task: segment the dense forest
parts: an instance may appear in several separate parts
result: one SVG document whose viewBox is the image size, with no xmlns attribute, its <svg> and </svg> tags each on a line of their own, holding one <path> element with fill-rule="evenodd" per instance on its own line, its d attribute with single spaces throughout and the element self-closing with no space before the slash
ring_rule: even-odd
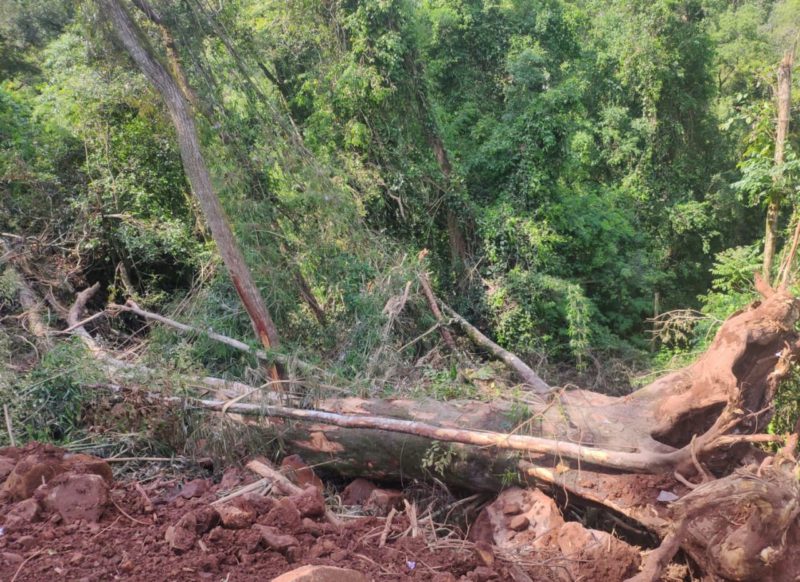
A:
<svg viewBox="0 0 800 582">
<path fill-rule="evenodd" d="M 403 291 L 405 273 L 430 268 L 437 292 L 506 347 L 545 366 L 586 366 L 605 355 L 639 358 L 653 349 L 650 318 L 679 309 L 694 309 L 700 318 L 721 319 L 753 298 L 751 274 L 763 260 L 766 206 L 778 202 L 778 239 L 790 227 L 797 184 L 796 132 L 789 132 L 782 165 L 774 165 L 778 67 L 796 41 L 800 9 L 794 2 L 542 2 L 394 1 L 338 2 L 227 2 L 215 7 L 198 0 L 133 10 L 156 56 L 177 72 L 192 103 L 209 171 L 287 351 L 334 365 L 346 378 L 362 375 L 381 338 L 386 298 Z M 29 263 L 56 293 L 99 282 L 109 298 L 132 296 L 145 307 L 190 310 L 194 317 L 241 336 L 248 327 L 187 184 L 172 126 L 158 96 L 109 32 L 109 25 L 94 3 L 6 0 L 2 25 L 2 225 L 7 242 L 28 240 Z M 429 347 L 423 342 L 394 355 L 402 362 L 414 361 Z M 416 321 L 392 330 L 401 345 L 416 335 Z M 222 354 L 197 353 L 203 364 L 227 366 Z"/>
<path fill-rule="evenodd" d="M 763 296 L 766 306 L 777 288 L 795 290 L 795 257 L 800 229 L 800 132 L 790 106 L 798 93 L 793 68 L 800 30 L 800 0 L 191 0 L 0 0 L 0 387 L 6 427 L 0 442 L 37 440 L 84 447 L 94 453 L 207 454 L 237 457 L 258 449 L 251 433 L 187 413 L 157 421 L 141 410 L 119 413 L 100 394 L 136 386 L 174 399 L 196 395 L 197 385 L 246 387 L 222 411 L 259 387 L 302 411 L 330 397 L 491 401 L 516 398 L 509 414 L 519 422 L 537 415 L 525 395 L 576 385 L 616 398 L 715 349 L 713 339 L 725 320 Z M 787 367 L 785 382 L 769 388 L 770 419 L 751 428 L 770 436 L 793 430 L 800 408 L 800 375 Z M 679 450 L 712 429 L 688 413 L 653 438 Z M 442 474 L 451 454 L 435 443 L 420 453 L 423 468 Z"/>
</svg>

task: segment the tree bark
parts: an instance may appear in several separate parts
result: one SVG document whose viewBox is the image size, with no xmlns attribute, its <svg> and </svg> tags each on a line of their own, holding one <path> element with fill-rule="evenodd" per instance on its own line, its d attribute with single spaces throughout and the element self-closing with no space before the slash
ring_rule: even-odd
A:
<svg viewBox="0 0 800 582">
<path fill-rule="evenodd" d="M 443 324 L 443 316 L 432 289 L 427 272 L 423 272 L 419 276 L 420 283 L 428 305 L 437 322 Z M 446 345 L 453 353 L 457 353 L 457 347 L 453 338 L 449 330 L 440 324 L 439 331 L 441 336 Z"/>
<path fill-rule="evenodd" d="M 527 410 L 509 401 L 495 400 L 491 402 L 339 399 L 319 401 L 314 410 L 282 407 L 266 401 L 237 402 L 229 405 L 223 400 L 194 401 L 199 407 L 244 415 L 279 439 L 286 451 L 301 453 L 310 464 L 320 464 L 346 475 L 400 480 L 425 477 L 431 473 L 430 456 L 447 458 L 439 478 L 450 485 L 475 490 L 497 490 L 509 478 L 533 481 L 607 507 L 659 531 L 668 523 L 653 491 L 676 486 L 674 472 L 690 477 L 708 472 L 726 473 L 755 443 L 775 438 L 765 434 L 777 383 L 788 374 L 800 344 L 793 327 L 800 314 L 797 301 L 781 289 L 759 303 L 731 317 L 723 325 L 706 353 L 691 366 L 663 377 L 628 396 L 616 398 L 581 390 L 553 393 L 551 398 L 526 402 Z M 623 499 L 613 493 L 622 489 L 633 491 Z M 431 449 L 436 441 L 450 444 Z"/>
<path fill-rule="evenodd" d="M 775 178 L 775 182 L 780 181 L 785 157 L 785 144 L 788 136 L 791 108 L 791 75 L 794 57 L 794 48 L 787 50 L 781 63 L 778 68 L 777 81 L 777 117 L 775 143 L 774 162 L 779 171 Z M 766 219 L 765 246 L 763 264 L 763 276 L 769 284 L 772 280 L 772 271 L 777 241 L 778 222 L 781 204 L 784 196 L 782 192 L 773 192 L 769 200 Z"/>
<path fill-rule="evenodd" d="M 418 58 L 414 54 L 411 66 L 417 104 L 421 112 L 423 128 L 426 138 L 432 150 L 442 176 L 445 180 L 447 192 L 452 189 L 452 167 L 447 150 L 441 137 L 428 96 L 424 80 L 420 71 Z M 457 274 L 460 274 L 466 264 L 467 256 L 467 245 L 458 216 L 452 207 L 451 202 L 446 201 L 446 222 L 452 263 Z"/>
<path fill-rule="evenodd" d="M 223 208 L 212 185 L 210 176 L 202 154 L 201 146 L 190 105 L 179 84 L 152 53 L 143 34 L 119 0 L 99 0 L 99 4 L 126 50 L 163 99 L 176 130 L 181 155 L 185 171 L 236 290 L 251 320 L 255 333 L 266 349 L 273 349 L 279 347 L 279 335 L 237 244 Z M 277 370 L 273 367 L 270 372 L 274 380 L 280 379 Z"/>
</svg>

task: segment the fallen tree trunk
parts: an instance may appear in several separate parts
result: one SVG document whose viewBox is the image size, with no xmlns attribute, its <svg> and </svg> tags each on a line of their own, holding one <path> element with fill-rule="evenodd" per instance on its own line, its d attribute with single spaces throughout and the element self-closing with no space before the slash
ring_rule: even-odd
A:
<svg viewBox="0 0 800 582">
<path fill-rule="evenodd" d="M 737 553 L 737 542 L 746 545 L 745 555 L 753 557 L 759 543 L 776 544 L 770 530 L 753 526 L 741 531 L 741 521 L 714 525 L 724 530 L 729 550 L 714 551 L 700 510 L 683 511 L 680 504 L 672 508 L 665 502 L 683 497 L 691 507 L 731 503 L 738 499 L 760 510 L 747 513 L 747 521 L 777 519 L 777 526 L 788 533 L 799 506 L 796 483 L 785 480 L 766 486 L 759 478 L 732 472 L 747 454 L 759 455 L 751 444 L 776 439 L 763 433 L 770 419 L 773 396 L 781 379 L 787 375 L 800 345 L 794 326 L 800 314 L 797 301 L 786 291 L 764 288 L 765 299 L 734 315 L 722 325 L 710 347 L 693 365 L 665 376 L 628 396 L 616 398 L 581 390 L 565 390 L 529 401 L 527 412 L 508 400 L 454 402 L 344 398 L 318 401 L 314 410 L 277 406 L 274 400 L 252 388 L 246 393 L 249 399 L 190 399 L 187 404 L 228 414 L 261 427 L 283 452 L 299 452 L 308 463 L 342 474 L 403 482 L 434 477 L 451 486 L 471 490 L 496 491 L 513 482 L 535 484 L 574 503 L 599 506 L 668 540 L 642 575 L 656 574 L 678 544 L 713 573 L 741 572 L 740 579 L 757 579 L 785 557 L 782 547 L 760 546 L 760 566 L 744 567 Z M 731 476 L 697 486 L 690 479 L 706 481 L 717 476 Z M 186 400 L 171 398 L 185 407 Z"/>
<path fill-rule="evenodd" d="M 682 470 L 693 473 L 696 457 L 714 467 L 734 461 L 733 451 L 751 435 L 763 432 L 771 416 L 771 402 L 778 382 L 787 374 L 798 345 L 793 326 L 798 317 L 797 301 L 786 292 L 778 291 L 749 309 L 735 315 L 723 324 L 711 346 L 699 360 L 683 370 L 669 374 L 628 396 L 616 398 L 581 390 L 564 391 L 529 405 L 526 434 L 483 436 L 460 440 L 450 433 L 436 433 L 435 428 L 445 428 L 441 421 L 448 418 L 445 403 L 426 411 L 419 403 L 398 401 L 383 404 L 379 401 L 332 401 L 320 403 L 323 411 L 272 411 L 275 415 L 352 428 L 364 428 L 371 422 L 371 429 L 423 434 L 432 439 L 518 450 L 625 471 L 661 473 Z M 389 421 L 393 418 L 417 421 L 423 420 L 437 426 L 430 429 Z M 260 408 L 242 403 L 241 412 L 257 413 Z M 386 417 L 385 421 L 359 419 L 357 415 Z M 453 427 L 470 428 L 470 423 L 456 420 Z M 474 425 L 478 430 L 497 430 L 490 426 Z M 336 417 L 335 412 L 343 412 L 344 416 Z M 356 418 L 344 418 L 351 412 Z"/>
<path fill-rule="evenodd" d="M 663 491 L 689 492 L 690 479 L 711 472 L 727 474 L 752 447 L 751 443 L 776 439 L 763 433 L 771 415 L 771 401 L 779 381 L 786 375 L 799 345 L 793 326 L 798 317 L 797 301 L 785 291 L 769 291 L 767 298 L 726 320 L 706 353 L 689 367 L 665 376 L 628 396 L 615 398 L 581 390 L 562 391 L 532 403 L 522 419 L 518 404 L 496 400 L 492 403 L 345 399 L 319 401 L 315 410 L 294 409 L 255 402 L 234 402 L 227 411 L 252 417 L 281 442 L 284 451 L 301 453 L 307 461 L 344 474 L 403 481 L 434 476 L 453 486 L 474 490 L 497 490 L 512 481 L 538 484 L 632 519 L 663 536 L 673 522 L 658 495 Z M 223 410 L 224 400 L 197 402 L 207 409 Z"/>
</svg>

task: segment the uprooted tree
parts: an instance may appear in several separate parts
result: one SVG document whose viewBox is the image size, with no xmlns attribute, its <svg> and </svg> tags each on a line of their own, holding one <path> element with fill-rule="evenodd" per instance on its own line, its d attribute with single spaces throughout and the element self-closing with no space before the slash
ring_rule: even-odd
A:
<svg viewBox="0 0 800 582">
<path fill-rule="evenodd" d="M 310 397 L 310 389 L 295 397 L 291 389 L 279 395 L 259 387 L 207 377 L 187 377 L 190 383 L 215 391 L 188 398 L 154 392 L 147 396 L 160 402 L 217 413 L 258 428 L 267 440 L 280 442 L 284 452 L 300 452 L 307 461 L 345 475 L 399 481 L 430 476 L 430 454 L 440 454 L 435 476 L 447 485 L 469 491 L 497 491 L 511 482 L 540 487 L 565 503 L 599 507 L 629 528 L 659 536 L 664 542 L 651 555 L 638 579 L 653 580 L 681 548 L 709 575 L 741 580 L 796 579 L 800 568 L 792 558 L 800 542 L 795 451 L 797 438 L 767 434 L 776 389 L 789 372 L 800 345 L 795 329 L 800 306 L 782 283 L 776 289 L 761 283 L 762 300 L 727 319 L 700 360 L 626 396 L 616 398 L 586 390 L 552 388 L 518 356 L 496 344 L 463 317 L 436 299 L 425 274 L 419 280 L 447 349 L 460 350 L 452 334 L 458 330 L 483 351 L 504 363 L 524 387 L 519 398 L 488 402 Z M 302 372 L 299 378 L 289 378 L 293 391 L 332 381 L 314 366 L 274 351 L 278 336 L 243 260 L 210 181 L 194 122 L 193 97 L 176 58 L 171 74 L 147 44 L 147 38 L 120 0 L 99 0 L 127 52 L 158 91 L 175 126 L 185 171 L 264 349 L 258 351 L 242 341 L 190 326 L 144 309 L 134 302 L 107 305 L 103 317 L 123 313 L 171 327 L 181 333 L 199 334 L 252 354 L 270 370 L 275 363 Z M 124 373 L 144 371 L 144 365 L 110 349 L 86 322 L 87 305 L 100 288 L 99 283 L 80 292 L 63 318 L 67 331 L 80 338 L 118 385 L 125 386 Z M 41 301 L 21 273 L 18 294 L 32 332 L 45 347 L 55 333 L 37 311 Z M 432 120 L 425 121 L 444 177 L 449 179 L 450 163 Z M 152 22 L 161 20 L 145 2 L 134 2 Z M 758 445 L 782 442 L 780 452 L 770 456 Z M 676 493 L 677 502 L 665 502 L 664 492 Z M 449 234 L 454 242 L 461 239 L 457 228 Z M 431 114 L 423 97 L 418 108 Z M 325 318 L 314 310 L 322 326 Z"/>
<path fill-rule="evenodd" d="M 297 452 L 310 462 L 347 476 L 362 476 L 395 481 L 427 477 L 424 460 L 434 442 L 448 443 L 447 461 L 439 467 L 437 477 L 450 486 L 471 491 L 497 491 L 512 482 L 539 487 L 565 502 L 601 507 L 632 528 L 664 538 L 661 546 L 651 554 L 637 580 L 655 580 L 680 548 L 708 574 L 736 580 L 793 580 L 800 572 L 794 556 L 800 536 L 795 518 L 800 511 L 794 454 L 798 435 L 786 438 L 766 433 L 778 384 L 789 374 L 800 344 L 795 325 L 800 315 L 800 302 L 783 288 L 773 289 L 760 282 L 763 299 L 730 317 L 721 327 L 707 351 L 692 365 L 664 376 L 627 396 L 612 397 L 580 389 L 540 391 L 541 386 L 530 386 L 523 399 L 529 410 L 522 422 L 514 412 L 512 400 L 490 402 L 343 398 L 318 400 L 311 408 L 280 401 L 275 393 L 239 384 L 207 383 L 218 388 L 216 398 L 179 398 L 150 394 L 151 398 L 223 414 L 258 427 L 269 440 L 279 439 L 285 452 Z M 70 313 L 70 328 L 86 342 L 100 360 L 113 361 L 81 326 L 82 309 L 96 287 L 81 294 Z M 185 332 L 198 331 L 130 303 L 108 306 L 111 315 L 125 310 Z M 445 306 L 454 317 L 450 321 L 494 357 L 507 359 L 486 336 L 475 336 L 472 326 Z M 778 454 L 768 455 L 757 445 L 785 441 Z M 231 338 L 213 334 L 213 339 L 241 349 L 251 349 Z M 675 504 L 664 503 L 663 492 L 681 491 Z M 509 359 L 509 368 L 524 376 Z M 137 367 L 128 361 L 117 368 Z"/>
</svg>

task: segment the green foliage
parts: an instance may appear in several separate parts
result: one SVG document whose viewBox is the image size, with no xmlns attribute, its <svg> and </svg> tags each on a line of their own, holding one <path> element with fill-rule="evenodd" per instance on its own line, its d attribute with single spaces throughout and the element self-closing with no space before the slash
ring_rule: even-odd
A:
<svg viewBox="0 0 800 582">
<path fill-rule="evenodd" d="M 750 246 L 727 249 L 718 254 L 712 272 L 713 276 L 712 287 L 701 299 L 704 313 L 712 318 L 716 325 L 734 312 L 743 308 L 759 295 L 755 292 L 753 274 L 760 271 L 762 259 L 761 247 L 759 243 Z M 698 330 L 709 336 L 708 328 L 704 327 Z"/>
<path fill-rule="evenodd" d="M 629 352 L 649 346 L 647 317 L 678 308 L 702 309 L 703 316 L 690 324 L 694 338 L 668 346 L 685 354 L 700 346 L 717 323 L 752 298 L 751 275 L 758 268 L 763 204 L 776 196 L 794 205 L 800 180 L 795 123 L 781 168 L 774 167 L 772 90 L 775 67 L 795 27 L 797 0 L 773 2 L 704 0 L 503 0 L 287 0 L 238 0 L 217 5 L 155 1 L 195 96 L 199 132 L 214 184 L 250 268 L 279 328 L 284 351 L 319 364 L 366 393 L 418 384 L 436 398 L 473 397 L 476 388 L 461 381 L 448 358 L 426 360 L 438 343 L 429 310 L 415 287 L 397 313 L 390 309 L 422 268 L 431 272 L 437 293 L 504 346 L 531 360 L 584 366 L 594 351 Z M 100 280 L 107 299 L 120 300 L 130 294 L 200 328 L 251 339 L 250 323 L 218 259 L 184 176 L 173 128 L 159 97 L 109 40 L 92 4 L 9 0 L 0 30 L 0 231 L 43 244 L 33 263 L 66 294 Z M 213 372 L 259 382 L 260 364 L 203 336 L 183 337 L 162 330 L 151 335 L 150 363 L 189 373 Z M 134 10 L 156 53 L 167 59 L 160 30 Z M 0 297 L 10 305 L 13 282 L 3 276 Z M 140 323 L 132 318 L 115 322 L 125 333 Z M 428 248 L 424 266 L 411 259 Z"/>
<path fill-rule="evenodd" d="M 458 450 L 455 444 L 451 443 L 443 443 L 439 441 L 434 441 L 425 452 L 421 460 L 421 467 L 431 472 L 436 475 L 443 476 L 448 469 L 450 469 L 454 462 L 459 456 Z"/>
<path fill-rule="evenodd" d="M 503 281 L 489 296 L 489 304 L 496 318 L 495 329 L 499 342 L 516 353 L 531 354 L 541 351 L 548 344 L 563 351 L 559 355 L 564 356 L 564 346 L 568 347 L 580 367 L 588 349 L 591 330 L 590 314 L 593 310 L 591 303 L 587 300 L 579 286 L 553 276 L 536 274 L 516 269 L 509 272 Z M 546 335 L 548 329 L 560 329 L 560 334 L 554 338 Z"/>
<path fill-rule="evenodd" d="M 87 385 L 104 380 L 95 361 L 86 354 L 84 345 L 77 340 L 61 343 L 47 352 L 37 366 L 26 375 L 7 385 L 3 395 L 4 401 L 9 402 L 16 430 L 22 432 L 18 437 L 28 439 L 50 442 L 64 442 L 77 438 L 83 429 L 85 406 L 94 397 Z"/>
<path fill-rule="evenodd" d="M 768 433 L 780 435 L 793 433 L 800 418 L 800 369 L 795 365 L 792 369 L 788 377 L 782 381 L 776 393 L 774 401 L 774 413 L 768 429 Z"/>
</svg>

